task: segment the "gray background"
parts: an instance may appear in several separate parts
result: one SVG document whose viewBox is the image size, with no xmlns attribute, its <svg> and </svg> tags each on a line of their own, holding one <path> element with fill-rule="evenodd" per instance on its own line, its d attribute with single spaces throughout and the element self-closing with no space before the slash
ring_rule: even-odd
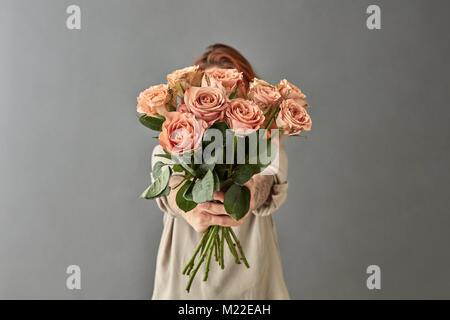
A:
<svg viewBox="0 0 450 320">
<path fill-rule="evenodd" d="M 274 83 L 285 77 L 300 86 L 308 95 L 314 127 L 306 139 L 291 138 L 288 142 L 290 188 L 287 203 L 275 214 L 286 281 L 292 297 L 297 299 L 354 298 L 450 298 L 449 172 L 450 152 L 448 127 L 450 116 L 448 97 L 450 70 L 448 1 L 312 1 L 285 0 L 183 1 L 3 1 L 0 10 L 0 149 L 0 298 L 127 298 L 147 299 L 151 297 L 155 262 L 162 226 L 162 215 L 153 201 L 139 200 L 138 196 L 149 183 L 150 155 L 155 142 L 151 132 L 138 124 L 135 111 L 137 93 L 150 85 L 164 82 L 166 73 L 189 64 L 211 43 L 222 42 L 235 46 L 247 57 L 261 77 Z M 77 3 L 82 8 L 82 30 L 73 32 L 66 29 L 66 6 Z M 82 290 L 68 291 L 65 286 L 66 266 L 76 264 L 82 268 Z M 382 8 L 382 30 L 370 31 L 365 26 L 367 5 L 376 3 Z M 366 287 L 366 266 L 378 264 L 382 272 L 382 290 L 370 292 Z"/>
</svg>

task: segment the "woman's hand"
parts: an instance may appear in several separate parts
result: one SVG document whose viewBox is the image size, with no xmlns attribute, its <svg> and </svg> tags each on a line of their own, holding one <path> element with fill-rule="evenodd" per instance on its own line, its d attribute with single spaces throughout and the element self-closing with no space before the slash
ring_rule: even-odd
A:
<svg viewBox="0 0 450 320">
<path fill-rule="evenodd" d="M 244 184 L 250 191 L 251 195 L 250 207 L 249 212 L 253 211 L 253 210 L 258 208 L 265 203 L 269 196 L 271 192 L 274 181 L 274 177 L 271 175 L 265 175 L 257 174 L 252 177 L 248 182 Z"/>
<path fill-rule="evenodd" d="M 273 176 L 267 175 L 255 175 L 245 184 L 249 189 L 251 194 L 251 198 L 249 210 L 245 216 L 239 220 L 236 221 L 228 215 L 223 205 L 224 199 L 224 191 L 218 191 L 214 192 L 213 199 L 223 203 L 208 202 L 200 203 L 192 210 L 188 212 L 183 212 L 176 204 L 175 198 L 178 191 L 178 188 L 171 191 L 168 197 L 169 204 L 172 209 L 176 211 L 198 232 L 204 232 L 212 225 L 218 225 L 228 227 L 240 226 L 252 211 L 262 205 L 267 199 L 272 187 L 274 180 Z M 171 179 L 171 185 L 175 185 L 182 180 L 182 176 L 173 176 Z"/>
<path fill-rule="evenodd" d="M 223 205 L 224 197 L 224 192 L 220 191 L 214 192 L 213 200 L 217 200 L 223 203 L 208 202 L 200 203 L 192 210 L 188 212 L 185 212 L 178 208 L 175 199 L 179 188 L 172 190 L 168 196 L 169 207 L 180 215 L 198 232 L 203 232 L 207 230 L 210 225 L 217 225 L 229 227 L 242 225 L 243 219 L 236 221 L 228 215 Z M 171 185 L 175 185 L 181 181 L 184 178 L 180 176 L 173 176 L 171 179 Z"/>
<path fill-rule="evenodd" d="M 223 203 L 208 202 L 204 202 L 199 204 L 192 210 L 183 214 L 183 216 L 188 223 L 198 232 L 203 232 L 207 230 L 209 226 L 214 225 L 218 225 L 228 227 L 232 227 L 242 225 L 243 219 L 236 221 L 228 215 L 224 207 Z M 214 192 L 214 200 L 218 200 L 223 202 L 224 198 L 224 194 L 222 191 Z"/>
</svg>

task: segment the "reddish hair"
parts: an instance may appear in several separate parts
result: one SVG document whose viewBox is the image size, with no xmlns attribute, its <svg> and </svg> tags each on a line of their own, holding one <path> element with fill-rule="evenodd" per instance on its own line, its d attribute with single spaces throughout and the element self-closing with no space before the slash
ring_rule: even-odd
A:
<svg viewBox="0 0 450 320">
<path fill-rule="evenodd" d="M 222 68 L 232 69 L 232 68 L 236 69 L 240 72 L 242 72 L 246 88 L 248 91 L 249 84 L 256 76 L 254 71 L 251 65 L 247 60 L 240 52 L 233 48 L 229 46 L 222 44 L 215 44 L 206 48 L 206 50 L 194 63 L 194 65 L 198 65 L 200 69 L 204 70 L 210 67 L 216 66 Z"/>
</svg>

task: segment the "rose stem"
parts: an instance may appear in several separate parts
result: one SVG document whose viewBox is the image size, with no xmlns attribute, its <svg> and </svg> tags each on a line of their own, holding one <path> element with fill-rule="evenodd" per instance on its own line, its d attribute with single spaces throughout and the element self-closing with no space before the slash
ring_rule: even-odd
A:
<svg viewBox="0 0 450 320">
<path fill-rule="evenodd" d="M 188 269 L 186 273 L 187 276 L 189 276 L 191 271 L 193 267 L 193 264 L 191 264 Z"/>
<path fill-rule="evenodd" d="M 220 234 L 219 236 L 220 229 L 219 229 L 216 236 L 216 241 L 217 255 L 218 260 L 217 258 L 217 260 L 220 264 Z"/>
<path fill-rule="evenodd" d="M 190 176 L 188 175 L 182 179 L 182 181 L 177 184 L 173 187 L 170 188 L 172 189 L 176 189 L 184 182 L 190 178 Z"/>
<path fill-rule="evenodd" d="M 214 239 L 214 233 L 218 228 L 220 226 L 210 226 L 209 229 L 210 229 L 209 234 L 206 240 L 204 248 L 201 252 L 202 254 L 206 254 L 208 250 L 211 243 L 213 243 Z"/>
<path fill-rule="evenodd" d="M 277 107 L 274 112 L 271 116 L 268 122 L 265 127 L 266 131 L 269 128 L 272 122 L 280 110 L 280 109 L 281 108 Z"/>
<path fill-rule="evenodd" d="M 217 233 L 216 240 L 217 253 L 218 259 L 219 260 L 217 260 L 220 266 L 220 253 L 221 255 L 220 246 L 220 236 L 219 231 L 220 233 L 220 227 Z"/>
<path fill-rule="evenodd" d="M 205 239 L 202 239 L 201 242 L 201 253 L 204 249 L 205 243 Z M 210 228 L 206 231 L 209 232 L 211 231 Z"/>
<path fill-rule="evenodd" d="M 239 240 L 238 239 L 236 235 L 232 229 L 233 228 L 230 228 L 230 232 L 238 248 L 239 252 L 241 256 L 241 258 L 247 268 L 251 268 L 250 267 L 246 258 L 243 250 Z"/>
<path fill-rule="evenodd" d="M 214 240 L 214 256 L 216 261 L 218 261 L 218 252 L 217 239 L 217 235 Z"/>
<path fill-rule="evenodd" d="M 189 292 L 192 282 L 197 272 L 204 260 L 206 256 L 206 254 L 211 245 L 214 238 L 218 230 L 218 226 L 213 226 L 211 232 L 210 230 L 208 240 L 207 242 L 204 249 L 201 254 L 200 259 L 195 266 L 191 274 L 186 287 L 187 292 Z"/>
<path fill-rule="evenodd" d="M 230 250 L 233 255 L 235 259 L 236 264 L 240 264 L 241 263 L 233 243 L 229 234 L 229 231 L 230 227 L 226 227 L 225 230 L 226 230 L 225 237 L 226 240 Z"/>
<path fill-rule="evenodd" d="M 214 241 L 211 245 L 207 259 L 206 264 L 205 272 L 204 276 L 203 281 L 205 281 L 207 280 L 210 266 L 211 258 L 212 258 L 212 254 L 213 250 L 215 251 L 216 246 L 216 242 Z"/>
<path fill-rule="evenodd" d="M 225 231 L 223 230 L 226 229 L 222 227 L 221 233 L 220 248 L 220 263 L 221 269 L 224 269 L 224 239 L 225 241 L 224 235 Z"/>
<path fill-rule="evenodd" d="M 219 230 L 216 236 L 216 245 L 217 257 L 217 261 L 219 264 L 220 266 L 220 236 L 219 231 L 220 233 L 220 227 Z"/>
<path fill-rule="evenodd" d="M 189 261 L 184 268 L 182 272 L 183 275 L 186 274 L 186 273 L 194 263 L 196 257 L 202 246 L 204 240 L 207 236 L 209 234 L 210 230 L 207 230 L 203 235 L 197 246 L 193 255 Z"/>
</svg>

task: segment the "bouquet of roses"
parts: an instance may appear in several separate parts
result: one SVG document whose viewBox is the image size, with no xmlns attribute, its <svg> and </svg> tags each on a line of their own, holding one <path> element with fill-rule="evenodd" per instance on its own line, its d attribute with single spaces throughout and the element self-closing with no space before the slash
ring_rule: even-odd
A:
<svg viewBox="0 0 450 320">
<path fill-rule="evenodd" d="M 305 96 L 300 89 L 283 79 L 276 87 L 255 77 L 247 90 L 241 73 L 234 69 L 226 69 L 214 68 L 203 71 L 197 66 L 191 66 L 171 73 L 167 77 L 168 83 L 152 86 L 139 94 L 137 110 L 141 115 L 138 120 L 148 128 L 159 132 L 159 142 L 165 153 L 155 155 L 169 160 L 155 162 L 152 170 L 153 182 L 143 193 L 141 197 L 147 199 L 153 199 L 169 194 L 171 190 L 177 190 L 176 197 L 177 206 L 185 213 L 195 208 L 197 204 L 213 200 L 213 193 L 220 190 L 224 191 L 224 208 L 233 219 L 238 220 L 245 216 L 250 208 L 251 194 L 245 183 L 251 179 L 253 175 L 261 173 L 276 159 L 279 134 L 298 135 L 304 130 L 311 130 L 311 119 L 306 110 L 308 104 L 303 100 Z M 203 263 L 206 262 L 204 280 L 206 280 L 213 254 L 222 269 L 224 268 L 224 248 L 226 244 L 238 265 L 242 261 L 248 269 L 249 265 L 239 240 L 231 227 L 211 226 L 203 235 L 194 251 L 193 255 L 181 272 L 189 276 L 186 290 L 189 291 L 192 281 Z M 168 185 L 173 172 L 184 175 L 182 181 L 174 186 Z"/>
</svg>

